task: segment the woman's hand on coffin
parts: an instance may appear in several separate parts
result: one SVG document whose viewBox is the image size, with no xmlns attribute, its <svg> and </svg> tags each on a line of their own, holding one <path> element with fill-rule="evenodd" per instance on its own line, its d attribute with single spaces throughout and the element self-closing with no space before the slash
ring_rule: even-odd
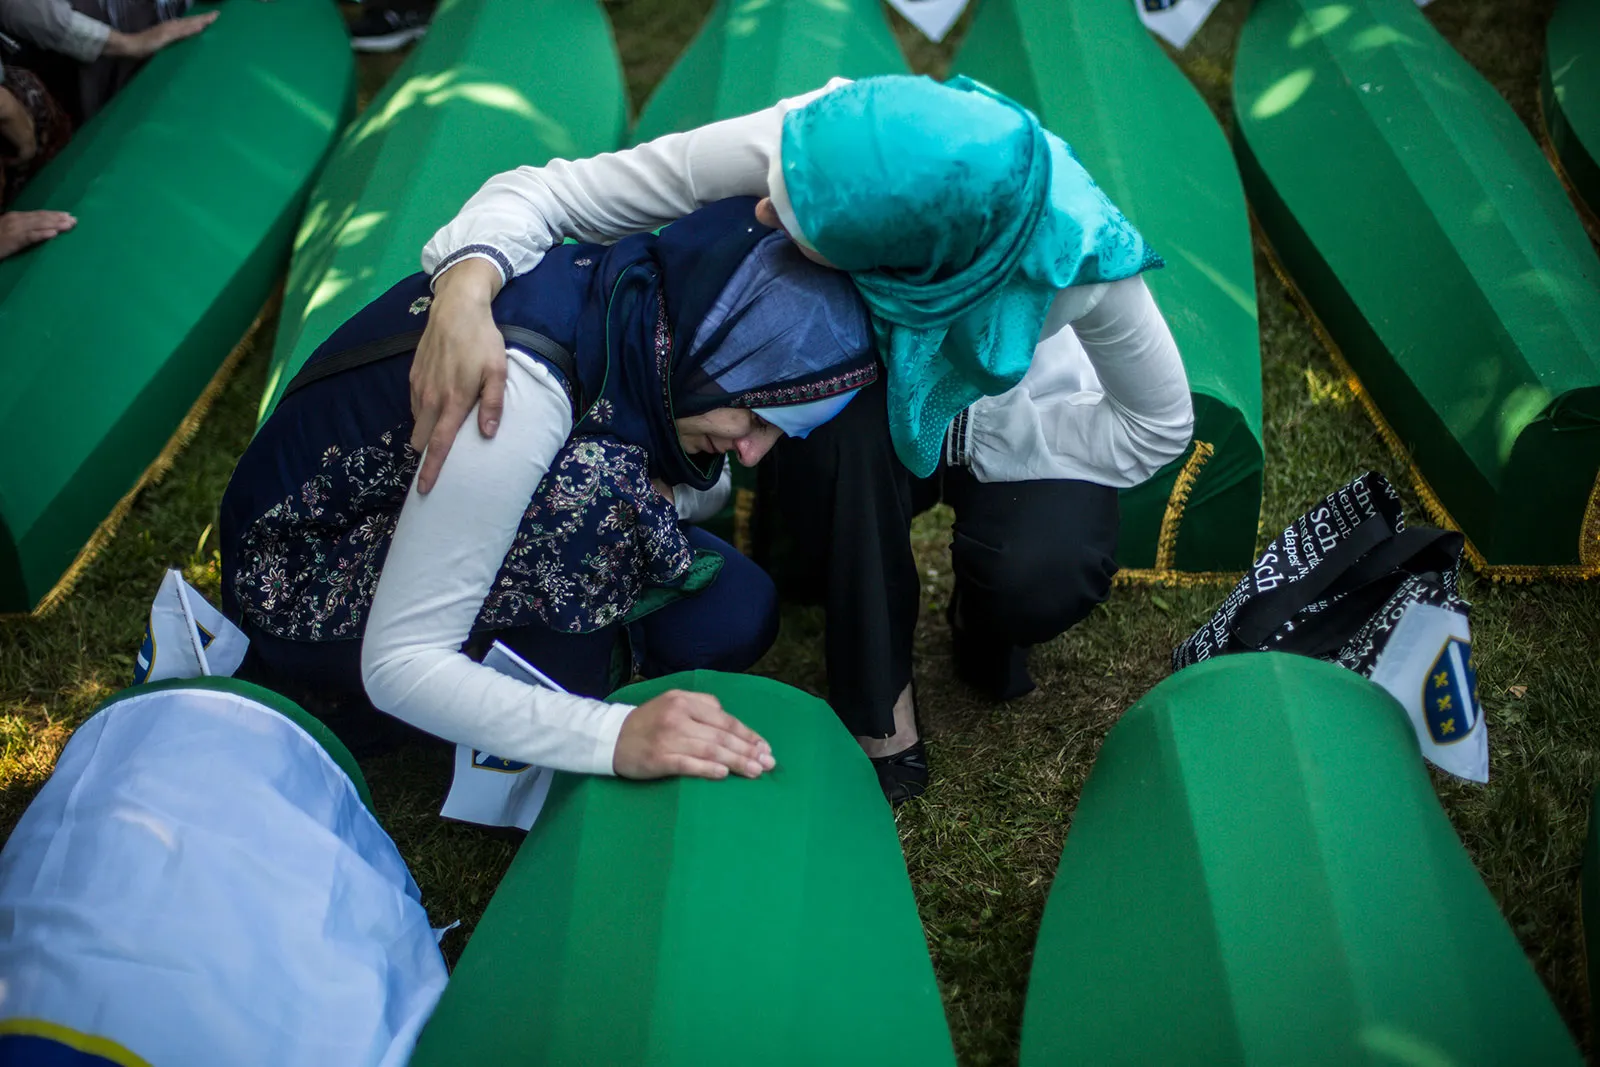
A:
<svg viewBox="0 0 1600 1067">
<path fill-rule="evenodd" d="M 48 240 L 73 228 L 77 220 L 69 214 L 55 211 L 25 211 L 0 214 L 0 260 L 34 245 Z"/>
<path fill-rule="evenodd" d="M 485 438 L 495 436 L 503 412 L 507 367 L 505 342 L 493 320 L 490 304 L 504 281 L 497 267 L 483 259 L 466 259 L 437 277 L 429 316 L 410 371 L 411 406 L 415 422 L 410 445 L 424 454 L 418 478 L 418 490 L 424 494 L 432 489 L 457 434 L 474 406 L 478 405 L 478 428 Z"/>
<path fill-rule="evenodd" d="M 112 28 L 104 47 L 104 55 L 116 57 L 147 58 L 171 44 L 199 34 L 212 24 L 218 16 L 218 11 L 169 20 L 136 33 L 124 33 Z"/>
<path fill-rule="evenodd" d="M 613 767 L 618 776 L 645 779 L 682 775 L 718 779 L 733 773 L 752 779 L 775 767 L 770 746 L 761 737 L 723 710 L 718 699 L 705 694 L 670 690 L 636 707 L 624 720 L 615 749 Z"/>
</svg>

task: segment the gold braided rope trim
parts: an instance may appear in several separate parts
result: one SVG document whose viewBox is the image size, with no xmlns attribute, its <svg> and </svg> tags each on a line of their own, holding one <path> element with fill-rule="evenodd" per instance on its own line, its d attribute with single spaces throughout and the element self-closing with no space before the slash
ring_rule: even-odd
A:
<svg viewBox="0 0 1600 1067">
<path fill-rule="evenodd" d="M 1581 581 L 1600 576 L 1600 545 L 1591 550 L 1588 542 L 1600 536 L 1600 480 L 1590 498 L 1579 534 L 1579 565 L 1526 565 L 1490 564 L 1461 528 L 1418 468 L 1398 434 L 1390 426 L 1305 295 L 1288 274 L 1251 205 L 1250 214 L 1252 232 L 1276 276 L 1290 294 L 1396 461 L 1407 470 L 1414 490 L 1433 524 L 1463 534 L 1466 558 L 1474 571 L 1495 582 L 1529 582 L 1542 579 Z"/>
<path fill-rule="evenodd" d="M 1151 568 L 1131 568 L 1118 571 L 1113 580 L 1113 585 L 1124 586 L 1156 585 L 1183 588 L 1205 586 L 1219 586 L 1230 587 L 1236 584 L 1247 572 L 1186 572 L 1169 569 Z"/>
<path fill-rule="evenodd" d="M 753 490 L 745 488 L 735 490 L 733 523 L 734 545 L 743 555 L 751 556 L 753 551 L 752 520 L 756 496 Z"/>
<path fill-rule="evenodd" d="M 269 298 L 243 337 L 225 359 L 156 458 L 149 464 L 136 483 L 113 507 L 108 515 L 98 526 L 62 576 L 30 613 L 0 613 L 0 619 L 43 618 L 68 598 L 81 577 L 110 543 L 140 494 L 163 478 L 198 431 L 205 418 L 233 375 L 264 323 L 276 317 L 282 293 L 280 286 Z"/>
<path fill-rule="evenodd" d="M 1172 486 L 1159 530 L 1155 567 L 1157 571 L 1173 570 L 1179 530 L 1188 499 L 1202 469 L 1215 452 L 1213 444 L 1196 439 L 1190 456 L 1181 469 Z"/>
<path fill-rule="evenodd" d="M 1547 160 L 1561 182 L 1593 241 L 1600 232 L 1600 219 L 1577 189 L 1559 156 L 1551 136 L 1543 99 L 1543 85 L 1535 96 L 1535 102 L 1538 127 L 1536 133 L 1536 138 Z"/>
</svg>

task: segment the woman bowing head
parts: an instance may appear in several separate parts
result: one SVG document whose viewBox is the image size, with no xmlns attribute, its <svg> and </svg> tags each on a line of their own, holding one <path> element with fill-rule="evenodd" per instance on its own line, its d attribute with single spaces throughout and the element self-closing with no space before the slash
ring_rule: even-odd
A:
<svg viewBox="0 0 1600 1067">
<path fill-rule="evenodd" d="M 597 700 L 636 668 L 650 676 L 690 669 L 747 670 L 776 634 L 776 597 L 769 578 L 726 543 L 680 521 L 721 507 L 726 455 L 754 465 L 784 435 L 803 436 L 835 416 L 879 372 L 865 308 L 845 277 L 808 261 L 787 237 L 756 222 L 751 198 L 714 204 L 665 229 L 611 245 L 566 245 L 498 294 L 491 323 L 508 368 L 501 427 L 493 441 L 465 430 L 431 494 L 419 494 L 408 381 L 420 318 L 430 313 L 427 277 L 409 277 L 335 331 L 301 371 L 238 465 L 222 504 L 224 606 L 252 640 L 242 674 L 307 701 L 359 747 L 372 747 L 385 731 L 374 708 L 435 735 L 505 758 L 573 771 L 646 777 L 675 774 L 756 776 L 774 765 L 767 744 L 702 694 L 668 693 L 636 708 Z M 545 691 L 481 666 L 476 660 L 497 639 L 573 694 Z"/>
</svg>

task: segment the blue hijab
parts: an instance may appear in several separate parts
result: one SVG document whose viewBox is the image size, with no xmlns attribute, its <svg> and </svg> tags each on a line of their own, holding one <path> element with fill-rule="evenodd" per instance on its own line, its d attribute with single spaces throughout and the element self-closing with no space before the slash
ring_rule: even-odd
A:
<svg viewBox="0 0 1600 1067">
<path fill-rule="evenodd" d="M 708 489 L 721 474 L 722 456 L 691 456 L 683 452 L 674 421 L 720 408 L 799 409 L 798 424 L 807 432 L 837 412 L 859 388 L 876 380 L 879 372 L 867 310 L 848 276 L 809 261 L 786 235 L 755 222 L 753 198 L 735 198 L 700 209 L 656 234 L 630 238 L 607 251 L 601 281 L 608 288 L 604 352 L 591 354 L 580 344 L 576 353 L 580 363 L 603 357 L 608 367 L 603 391 L 574 429 L 574 437 L 597 433 L 616 436 L 648 450 L 651 474 L 677 485 Z M 536 284 L 543 264 L 528 276 Z"/>
<path fill-rule="evenodd" d="M 1019 104 L 963 76 L 941 85 L 925 77 L 887 76 L 864 79 L 827 93 L 784 116 L 781 153 L 785 189 L 802 239 L 850 275 L 867 303 L 888 375 L 889 424 L 897 453 L 912 473 L 927 477 L 937 466 L 945 433 L 954 416 L 982 396 L 1006 392 L 1025 376 L 1051 303 L 1063 287 L 1120 280 L 1163 263 L 1093 181 L 1064 142 L 1043 129 L 1035 116 Z"/>
</svg>

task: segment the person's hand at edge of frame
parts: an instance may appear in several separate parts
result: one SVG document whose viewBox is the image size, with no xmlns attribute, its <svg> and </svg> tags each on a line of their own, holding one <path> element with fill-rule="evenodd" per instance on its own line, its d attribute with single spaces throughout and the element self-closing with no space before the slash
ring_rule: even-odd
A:
<svg viewBox="0 0 1600 1067">
<path fill-rule="evenodd" d="M 104 53 L 109 56 L 141 59 L 148 58 L 173 43 L 198 35 L 216 21 L 220 12 L 213 12 L 169 20 L 135 33 L 126 33 L 113 29 L 105 42 Z"/>
<path fill-rule="evenodd" d="M 77 221 L 72 215 L 58 211 L 43 210 L 39 211 L 8 212 L 0 215 L 0 261 L 70 230 L 76 225 Z"/>
</svg>

